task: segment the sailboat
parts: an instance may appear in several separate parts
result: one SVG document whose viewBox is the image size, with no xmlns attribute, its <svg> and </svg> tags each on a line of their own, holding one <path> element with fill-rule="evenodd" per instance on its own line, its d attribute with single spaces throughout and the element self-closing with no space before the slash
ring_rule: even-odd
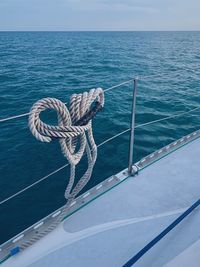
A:
<svg viewBox="0 0 200 267">
<path fill-rule="evenodd" d="M 98 88 L 86 93 L 71 96 L 71 107 L 67 111 L 64 103 L 57 100 L 48 98 L 40 100 L 34 105 L 29 114 L 29 126 L 34 136 L 41 141 L 49 142 L 54 138 L 59 138 L 62 152 L 69 162 L 71 167 L 69 183 L 65 191 L 66 205 L 60 208 L 0 246 L 0 262 L 2 267 L 67 267 L 99 267 L 119 267 L 123 266 L 154 267 L 199 267 L 200 257 L 200 236 L 199 232 L 200 218 L 200 170 L 199 166 L 200 152 L 200 133 L 199 129 L 155 151 L 136 162 L 133 161 L 134 149 L 134 129 L 141 126 L 135 125 L 136 101 L 138 81 L 141 77 L 136 77 L 105 90 Z M 133 86 L 131 127 L 119 134 L 130 132 L 129 161 L 126 168 L 106 179 L 92 188 L 80 195 L 79 194 L 91 177 L 97 154 L 97 148 L 92 135 L 92 119 L 98 120 L 98 113 L 104 105 L 104 93 L 131 82 Z M 40 121 L 39 115 L 45 108 L 55 108 L 58 114 L 58 126 L 52 128 Z M 85 173 L 78 183 L 74 186 L 75 168 L 79 161 L 85 155 L 89 158 Z M 145 126 L 162 121 L 166 121 L 179 116 L 183 116 L 187 113 L 196 112 L 200 107 L 196 107 L 188 111 L 145 123 Z M 120 135 L 118 134 L 102 143 L 108 142 Z"/>
</svg>

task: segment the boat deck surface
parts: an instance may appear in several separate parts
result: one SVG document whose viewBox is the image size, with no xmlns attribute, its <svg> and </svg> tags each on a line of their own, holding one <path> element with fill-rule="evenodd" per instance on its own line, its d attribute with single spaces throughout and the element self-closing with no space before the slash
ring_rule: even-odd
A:
<svg viewBox="0 0 200 267">
<path fill-rule="evenodd" d="M 27 249 L 4 262 L 3 267 L 11 266 L 20 267 L 42 267 L 46 266 L 51 267 L 82 267 L 89 266 L 120 267 L 150 241 L 200 197 L 200 138 L 197 138 L 155 162 L 147 167 L 140 170 L 138 174 L 133 177 L 129 177 L 117 186 L 99 197 L 74 213 L 63 221 L 55 230 Z M 199 266 L 200 258 L 200 253 L 194 253 L 200 250 L 200 233 L 199 229 L 200 221 L 200 209 L 197 208 L 164 238 L 137 262 L 134 266 L 141 267 L 161 267 L 187 266 L 194 267 Z"/>
</svg>

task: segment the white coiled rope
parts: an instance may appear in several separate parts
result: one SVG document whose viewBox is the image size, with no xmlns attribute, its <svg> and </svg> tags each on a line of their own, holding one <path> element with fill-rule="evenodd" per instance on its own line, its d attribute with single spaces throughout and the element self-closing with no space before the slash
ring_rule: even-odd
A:
<svg viewBox="0 0 200 267">
<path fill-rule="evenodd" d="M 82 94 L 73 94 L 70 99 L 69 110 L 64 103 L 57 99 L 53 98 L 45 98 L 36 102 L 31 109 L 29 117 L 29 127 L 33 135 L 39 140 L 43 142 L 49 142 L 58 137 L 62 152 L 69 162 L 70 166 L 70 178 L 64 194 L 67 201 L 65 207 L 62 212 L 52 224 L 41 233 L 39 233 L 31 239 L 23 243 L 19 248 L 24 249 L 29 246 L 55 228 L 60 222 L 62 220 L 72 201 L 88 182 L 91 177 L 93 168 L 97 157 L 97 147 L 93 138 L 92 123 L 90 119 L 87 124 L 80 126 L 79 125 L 75 126 L 76 122 L 85 116 L 92 107 L 93 103 L 98 102 L 102 108 L 104 104 L 104 91 L 100 88 L 96 88 Z M 52 109 L 56 111 L 58 119 L 58 126 L 49 125 L 40 120 L 40 113 L 47 109 Z M 86 152 L 88 163 L 88 168 L 74 187 L 75 175 L 75 170 L 76 166 L 80 161 L 85 152 Z"/>
</svg>

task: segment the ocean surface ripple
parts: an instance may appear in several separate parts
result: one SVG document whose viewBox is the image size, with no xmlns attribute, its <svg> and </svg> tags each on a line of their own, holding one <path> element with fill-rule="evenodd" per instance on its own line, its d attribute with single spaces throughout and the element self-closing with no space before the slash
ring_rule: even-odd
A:
<svg viewBox="0 0 200 267">
<path fill-rule="evenodd" d="M 138 89 L 136 123 L 139 124 L 189 110 L 200 105 L 200 32 L 0 32 L 0 118 L 4 118 L 14 115 L 28 112 L 33 103 L 43 97 L 54 97 L 66 102 L 71 94 L 81 92 L 98 87 L 106 88 L 127 80 L 137 75 L 148 75 L 163 74 L 139 81 Z M 31 134 L 27 126 L 27 117 L 0 123 L 0 190 L 0 201 L 27 186 L 47 174 L 66 163 L 60 151 L 59 143 L 56 141 L 49 144 L 37 141 Z M 64 192 L 68 178 L 69 169 L 64 169 L 38 185 L 0 206 L 0 242 L 2 243 L 64 204 Z M 199 128 L 200 124 L 200 110 L 193 113 L 166 121 L 136 129 L 134 161 L 136 161 L 159 148 Z M 102 112 L 97 115 L 93 123 L 95 140 L 99 143 L 112 136 L 130 127 L 131 104 L 133 84 L 131 83 L 106 93 L 106 105 Z M 99 148 L 97 161 L 92 178 L 85 190 L 89 189 L 111 175 L 127 167 L 129 132 Z M 50 112 L 44 116 L 47 120 L 53 120 L 56 125 L 56 117 Z M 78 176 L 84 171 L 85 159 L 78 168 Z"/>
</svg>

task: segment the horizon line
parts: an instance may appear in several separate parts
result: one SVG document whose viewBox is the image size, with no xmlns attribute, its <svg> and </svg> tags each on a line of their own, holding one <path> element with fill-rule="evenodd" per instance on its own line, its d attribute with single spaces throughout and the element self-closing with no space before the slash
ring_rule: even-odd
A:
<svg viewBox="0 0 200 267">
<path fill-rule="evenodd" d="M 181 29 L 173 30 L 1 30 L 0 28 L 0 32 L 200 32 L 200 30 L 179 30 Z"/>
</svg>

